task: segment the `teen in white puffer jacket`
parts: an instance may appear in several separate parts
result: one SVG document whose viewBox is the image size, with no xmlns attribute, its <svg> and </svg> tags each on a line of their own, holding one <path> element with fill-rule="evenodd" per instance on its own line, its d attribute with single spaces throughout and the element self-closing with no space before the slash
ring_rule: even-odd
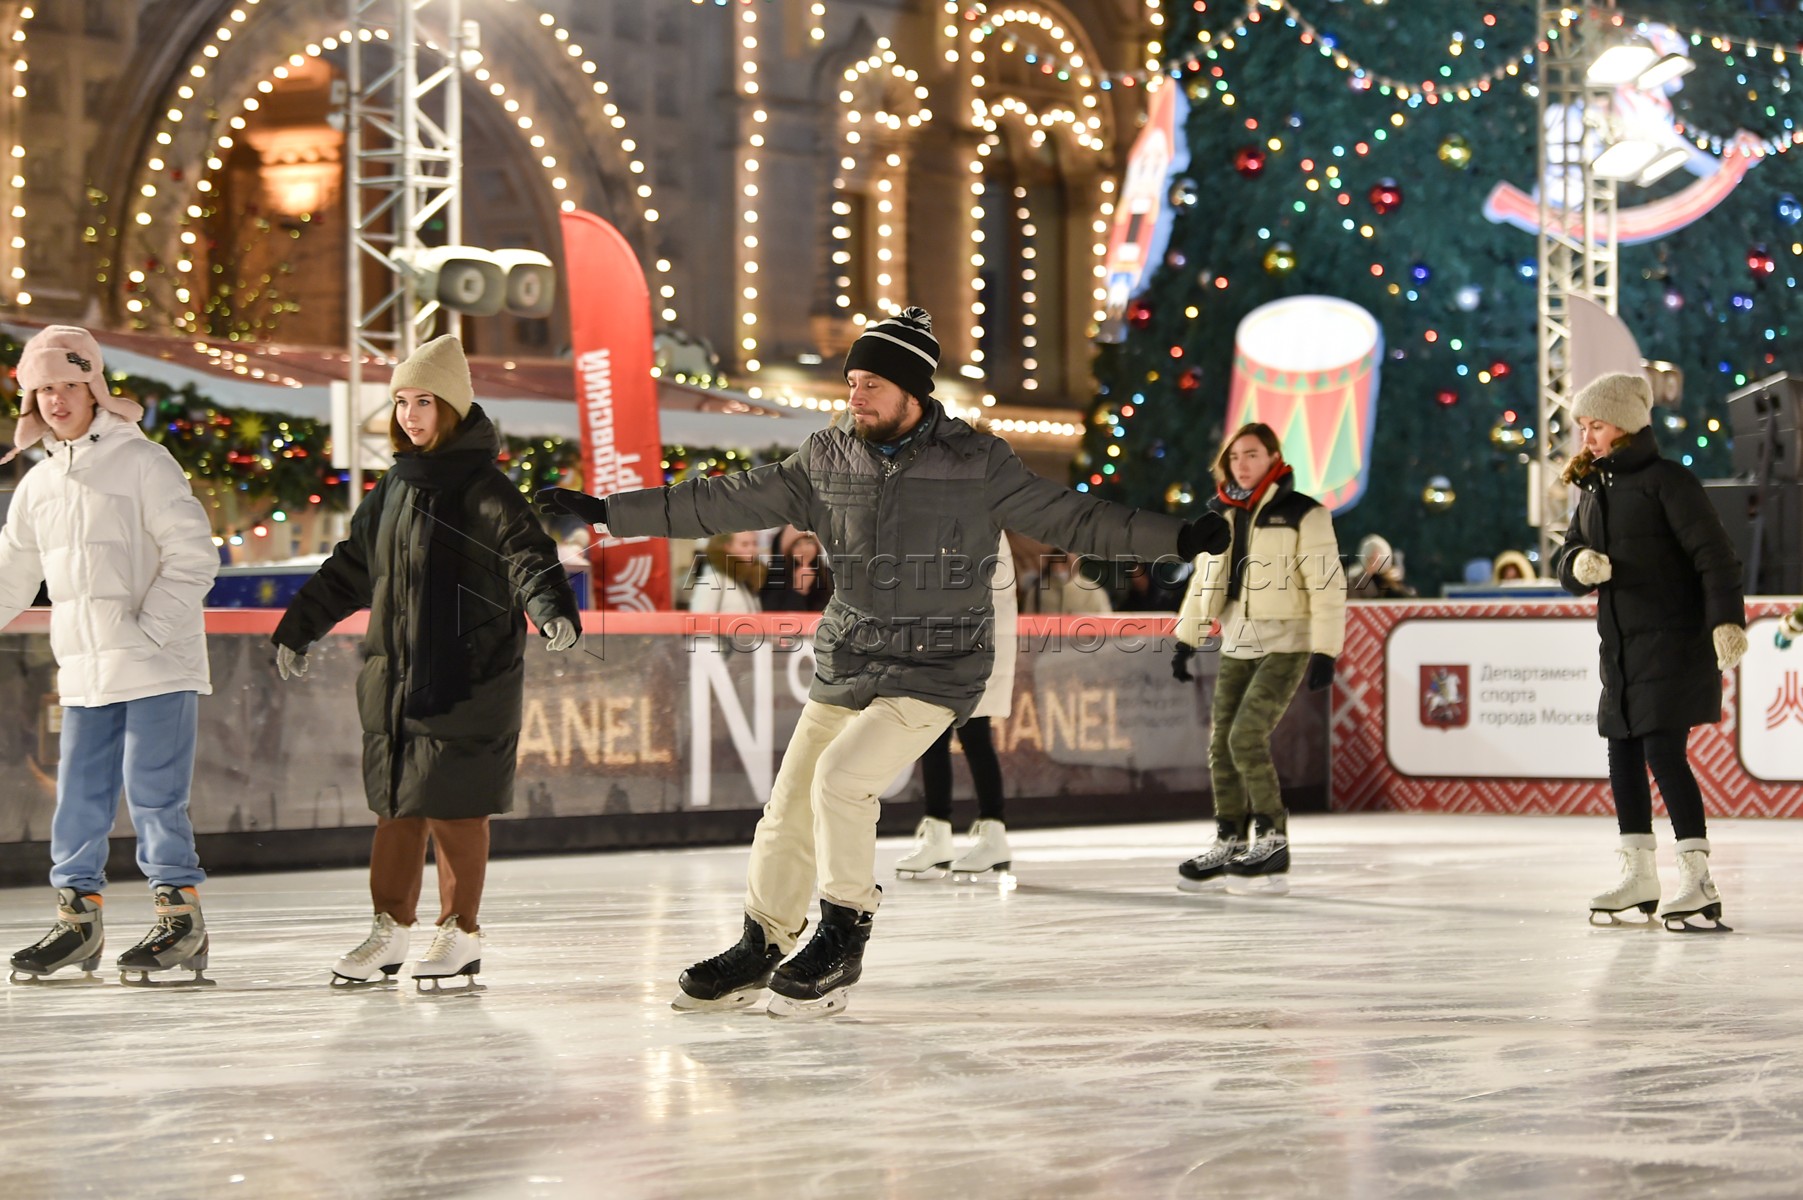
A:
<svg viewBox="0 0 1803 1200">
<path fill-rule="evenodd" d="M 99 959 L 108 841 L 122 785 L 138 839 L 138 865 L 152 885 L 158 919 L 150 934 L 119 958 L 122 974 L 205 967 L 208 945 L 196 890 L 202 879 L 188 808 L 196 739 L 199 695 L 211 693 L 202 605 L 219 566 L 208 517 L 171 454 L 142 433 L 140 405 L 109 393 L 94 337 L 75 327 L 51 326 L 30 339 L 19 361 L 21 408 L 16 441 L 21 450 L 41 442 L 48 456 L 25 473 L 0 532 L 0 627 L 30 605 L 42 579 L 52 602 L 50 645 L 58 664 L 63 713 L 56 807 L 51 826 L 52 885 L 57 889 L 58 919 L 48 935 L 12 958 L 14 975 L 41 976 L 70 965 L 91 971 Z"/>
</svg>

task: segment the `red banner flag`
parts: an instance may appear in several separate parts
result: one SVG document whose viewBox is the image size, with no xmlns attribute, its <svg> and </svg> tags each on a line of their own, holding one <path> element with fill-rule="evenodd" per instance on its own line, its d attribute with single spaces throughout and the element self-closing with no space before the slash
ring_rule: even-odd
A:
<svg viewBox="0 0 1803 1200">
<path fill-rule="evenodd" d="M 653 371 L 653 338 L 648 284 L 639 262 L 623 235 L 611 224 L 589 212 L 575 211 L 562 214 L 565 277 L 569 287 L 576 392 L 586 492 L 599 496 L 663 484 L 661 441 Z M 594 608 L 610 611 L 651 611 L 670 608 L 669 554 L 663 539 L 601 537 L 591 550 Z"/>
</svg>

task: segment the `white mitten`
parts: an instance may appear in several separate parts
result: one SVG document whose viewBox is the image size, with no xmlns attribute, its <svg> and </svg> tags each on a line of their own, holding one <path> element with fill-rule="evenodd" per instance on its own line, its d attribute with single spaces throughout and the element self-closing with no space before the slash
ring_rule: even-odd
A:
<svg viewBox="0 0 1803 1200">
<path fill-rule="evenodd" d="M 1748 647 L 1748 640 L 1743 627 L 1726 623 L 1715 627 L 1711 634 L 1718 662 L 1718 669 L 1724 672 L 1732 671 L 1742 659 Z"/>
<path fill-rule="evenodd" d="M 1572 567 L 1573 575 L 1579 583 L 1589 586 L 1596 586 L 1612 578 L 1612 567 L 1610 561 L 1605 555 L 1590 549 L 1583 549 L 1577 554 Z"/>
<path fill-rule="evenodd" d="M 1801 605 L 1781 619 L 1781 628 L 1785 635 L 1793 641 L 1803 639 L 1803 605 Z"/>
</svg>

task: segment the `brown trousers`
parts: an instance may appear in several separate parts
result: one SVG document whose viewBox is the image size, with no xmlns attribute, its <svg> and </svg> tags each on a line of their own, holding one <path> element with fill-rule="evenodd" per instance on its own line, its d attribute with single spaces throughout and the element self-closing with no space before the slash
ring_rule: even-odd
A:
<svg viewBox="0 0 1803 1200">
<path fill-rule="evenodd" d="M 410 926 L 416 923 L 428 838 L 435 844 L 440 901 L 439 923 L 454 915 L 460 928 L 471 933 L 478 931 L 478 911 L 484 884 L 489 850 L 489 817 L 441 821 L 421 818 L 378 818 L 371 854 L 370 887 L 375 912 L 390 915 L 398 924 Z"/>
</svg>

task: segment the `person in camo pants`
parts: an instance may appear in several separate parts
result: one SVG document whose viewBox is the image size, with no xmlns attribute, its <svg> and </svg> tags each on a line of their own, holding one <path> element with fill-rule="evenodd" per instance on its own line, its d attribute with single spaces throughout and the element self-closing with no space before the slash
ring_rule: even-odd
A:
<svg viewBox="0 0 1803 1200">
<path fill-rule="evenodd" d="M 1179 681 L 1190 682 L 1189 662 L 1201 642 L 1219 625 L 1222 657 L 1213 699 L 1209 763 L 1218 835 L 1210 847 L 1179 866 L 1179 888 L 1198 892 L 1225 882 L 1230 892 L 1286 894 L 1289 864 L 1286 814 L 1270 749 L 1271 734 L 1301 682 L 1318 691 L 1330 685 L 1344 638 L 1346 588 L 1330 513 L 1315 500 L 1295 490 L 1292 468 L 1283 460 L 1279 438 L 1269 426 L 1256 423 L 1243 426 L 1226 441 L 1214 465 L 1218 494 L 1208 507 L 1228 517 L 1233 534 L 1225 552 L 1200 555 L 1178 618 L 1173 674 Z"/>
</svg>

